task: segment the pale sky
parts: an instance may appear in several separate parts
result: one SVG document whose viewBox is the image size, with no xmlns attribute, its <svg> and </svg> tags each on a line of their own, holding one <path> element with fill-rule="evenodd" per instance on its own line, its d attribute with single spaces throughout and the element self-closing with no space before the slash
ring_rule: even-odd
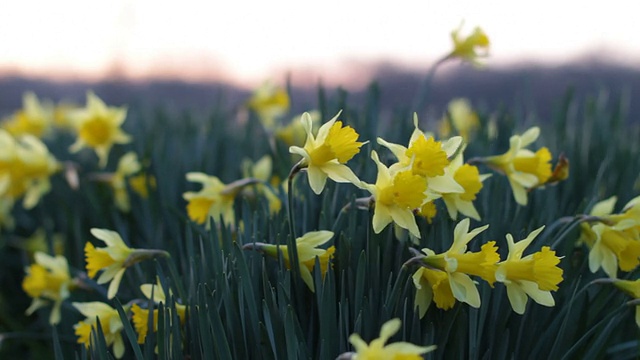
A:
<svg viewBox="0 0 640 360">
<path fill-rule="evenodd" d="M 639 11 L 635 1 L 592 1 L 546 0 L 528 1 L 434 0 L 412 1 L 338 0 L 200 1 L 118 0 L 104 1 L 82 0 L 29 0 L 13 1 L 5 0 L 0 5 L 0 70 L 14 70 L 24 74 L 47 75 L 101 76 L 117 69 L 132 77 L 146 77 L 158 74 L 189 79 L 220 77 L 248 84 L 258 83 L 267 78 L 280 77 L 288 69 L 306 70 L 327 78 L 349 71 L 349 63 L 362 63 L 375 60 L 389 60 L 427 68 L 431 62 L 451 49 L 450 31 L 464 22 L 463 35 L 477 26 L 481 26 L 492 40 L 490 55 L 486 62 L 489 66 L 522 61 L 566 61 L 588 53 L 605 54 L 628 64 L 636 64 L 640 60 Z"/>
</svg>

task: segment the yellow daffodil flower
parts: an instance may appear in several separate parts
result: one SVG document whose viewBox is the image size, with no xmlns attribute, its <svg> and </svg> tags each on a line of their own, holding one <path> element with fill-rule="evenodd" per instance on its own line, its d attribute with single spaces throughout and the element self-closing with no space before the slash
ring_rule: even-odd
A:
<svg viewBox="0 0 640 360">
<path fill-rule="evenodd" d="M 544 228 L 544 225 L 532 232 L 524 239 L 515 243 L 512 234 L 506 234 L 509 250 L 507 259 L 499 263 L 495 275 L 497 281 L 505 284 L 509 300 L 514 311 L 519 314 L 524 314 L 529 296 L 538 304 L 549 307 L 556 305 L 550 291 L 558 291 L 558 285 L 562 280 L 563 270 L 557 266 L 561 258 L 556 256 L 554 251 L 547 246 L 543 246 L 541 251 L 522 257 L 524 251 Z"/>
<path fill-rule="evenodd" d="M 61 317 L 60 308 L 63 301 L 69 297 L 70 291 L 74 286 L 69 270 L 67 259 L 63 256 L 57 256 L 53 257 L 43 252 L 38 252 L 34 254 L 35 263 L 26 268 L 26 275 L 22 283 L 22 289 L 34 300 L 26 311 L 26 315 L 30 315 L 38 309 L 44 306 L 48 305 L 48 301 L 53 301 L 53 307 L 49 319 L 49 323 L 54 325 L 60 322 Z"/>
<path fill-rule="evenodd" d="M 446 252 L 439 254 L 428 248 L 422 249 L 425 256 L 414 258 L 423 265 L 431 269 L 447 272 L 449 282 L 453 296 L 458 300 L 476 308 L 480 307 L 480 297 L 475 284 L 469 275 L 473 275 L 481 277 L 491 285 L 495 282 L 495 272 L 499 258 L 495 241 L 489 241 L 482 246 L 480 252 L 466 252 L 467 244 L 476 236 L 490 226 L 488 225 L 469 231 L 470 222 L 468 218 L 463 220 L 455 226 L 453 244 Z M 414 284 L 423 285 L 414 279 Z M 424 299 L 417 304 L 425 304 Z M 424 277 L 432 274 L 423 274 Z M 430 283 L 432 287 L 435 285 Z"/>
<path fill-rule="evenodd" d="M 339 359 L 366 360 L 386 359 L 393 360 L 416 360 L 423 359 L 423 355 L 436 349 L 436 345 L 428 346 L 420 346 L 405 342 L 398 342 L 385 345 L 390 338 L 400 330 L 401 322 L 400 318 L 396 318 L 386 322 L 382 326 L 379 337 L 373 340 L 368 345 L 356 332 L 349 337 L 349 341 L 353 346 L 356 353 L 347 353 L 340 356 Z"/>
<path fill-rule="evenodd" d="M 610 279 L 616 287 L 624 292 L 630 296 L 635 300 L 640 299 L 640 279 L 636 280 L 630 280 Z M 640 303 L 636 306 L 635 317 L 635 321 L 638 327 L 640 327 Z"/>
<path fill-rule="evenodd" d="M 445 271 L 424 267 L 420 267 L 412 276 L 413 283 L 416 288 L 416 293 L 414 303 L 418 309 L 420 318 L 424 317 L 432 302 L 435 302 L 436 307 L 443 310 L 451 309 L 455 304 L 456 299 L 453 294 L 448 273 Z"/>
<path fill-rule="evenodd" d="M 303 114 L 300 114 L 292 119 L 290 123 L 283 127 L 278 127 L 275 131 L 275 138 L 283 142 L 288 146 L 297 146 L 301 147 L 304 146 L 306 135 L 304 124 L 301 120 Z M 321 121 L 321 116 L 320 112 L 316 110 L 308 111 L 312 124 L 312 133 L 317 131 L 319 129 Z"/>
<path fill-rule="evenodd" d="M 426 179 L 428 192 L 428 199 L 431 200 L 439 197 L 440 193 L 463 193 L 464 189 L 458 184 L 455 181 L 451 175 L 444 171 L 449 164 L 449 160 L 458 150 L 462 142 L 462 138 L 458 136 L 450 139 L 444 142 L 437 141 L 430 135 L 426 134 L 419 129 L 417 115 L 414 113 L 414 124 L 415 128 L 410 138 L 408 147 L 388 142 L 382 138 L 378 138 L 377 142 L 391 151 L 398 161 L 390 167 L 391 171 L 397 171 L 409 167 L 414 175 L 418 175 Z"/>
<path fill-rule="evenodd" d="M 145 340 L 148 332 L 148 326 L 149 310 L 141 308 L 138 304 L 134 304 L 131 309 L 133 314 L 132 319 L 135 328 L 138 335 L 138 343 L 142 344 Z M 144 284 L 140 286 L 141 291 L 147 299 L 150 299 L 156 303 L 160 303 L 167 304 L 167 299 L 160 283 L 155 284 Z M 176 311 L 181 324 L 184 324 L 186 317 L 186 306 L 176 302 L 175 305 Z M 158 327 L 158 309 L 153 309 L 153 331 L 157 333 Z"/>
<path fill-rule="evenodd" d="M 114 200 L 117 208 L 123 212 L 129 212 L 131 207 L 129 197 L 127 190 L 127 178 L 137 173 L 141 170 L 141 166 L 138 160 L 137 155 L 133 152 L 128 152 L 119 159 L 116 171 L 109 178 L 109 184 L 114 192 Z"/>
<path fill-rule="evenodd" d="M 440 121 L 440 137 L 448 137 L 451 133 L 451 127 L 453 127 L 456 131 L 465 141 L 469 140 L 471 135 L 480 127 L 480 124 L 478 116 L 471 106 L 470 102 L 467 99 L 461 98 L 450 100 L 448 107 L 448 114 Z"/>
<path fill-rule="evenodd" d="M 0 195 L 15 199 L 23 197 L 23 208 L 30 209 L 36 206 L 42 196 L 50 190 L 51 186 L 49 178 L 61 168 L 42 141 L 31 135 L 24 135 L 15 139 L 4 130 L 0 130 L 0 184 Z"/>
<path fill-rule="evenodd" d="M 48 107 L 42 105 L 35 94 L 31 92 L 28 92 L 23 95 L 23 108 L 6 121 L 2 123 L 2 127 L 15 137 L 28 134 L 40 138 L 49 133 L 52 125 L 52 110 Z"/>
<path fill-rule="evenodd" d="M 320 127 L 316 138 L 312 132 L 312 120 L 310 114 L 306 113 L 302 115 L 301 121 L 305 129 L 307 136 L 304 147 L 292 146 L 289 149 L 291 153 L 304 157 L 298 165 L 302 168 L 306 168 L 310 185 L 315 194 L 320 194 L 324 188 L 327 177 L 337 182 L 358 184 L 360 181 L 354 173 L 344 164 L 358 153 L 360 148 L 364 143 L 357 141 L 359 135 L 349 126 L 343 126 L 342 121 L 336 121 L 340 113 Z"/>
<path fill-rule="evenodd" d="M 314 268 L 317 256 L 320 264 L 322 275 L 324 278 L 329 266 L 329 262 L 335 251 L 335 247 L 331 246 L 327 249 L 317 248 L 329 241 L 335 234 L 330 231 L 315 231 L 307 233 L 296 239 L 296 244 L 299 266 L 302 279 L 313 293 L 315 289 L 311 272 Z M 277 258 L 281 255 L 287 268 L 291 268 L 287 245 L 276 245 L 260 243 L 251 243 L 244 245 L 243 249 L 254 249 L 260 251 L 273 258 Z"/>
<path fill-rule="evenodd" d="M 169 254 L 164 251 L 147 249 L 133 249 L 128 247 L 117 232 L 104 229 L 93 228 L 90 233 L 98 239 L 104 242 L 108 246 L 103 248 L 95 248 L 93 244 L 87 242 L 84 249 L 87 264 L 86 267 L 89 278 L 95 278 L 98 271 L 103 271 L 97 281 L 98 284 L 104 284 L 111 281 L 108 291 L 107 297 L 111 299 L 116 295 L 122 278 L 126 269 L 131 266 L 144 260 L 159 256 L 169 257 Z"/>
<path fill-rule="evenodd" d="M 234 224 L 235 220 L 235 213 L 233 208 L 235 196 L 240 189 L 233 190 L 219 180 L 217 177 L 208 175 L 203 173 L 193 172 L 185 174 L 188 181 L 200 183 L 203 187 L 199 192 L 187 192 L 183 194 L 183 198 L 188 201 L 187 208 L 187 212 L 190 219 L 199 224 L 205 224 L 209 226 L 208 219 L 212 217 L 215 222 L 219 221 L 221 216 L 225 225 L 230 226 Z"/>
<path fill-rule="evenodd" d="M 589 257 L 589 267 L 591 272 L 595 273 L 601 267 L 609 277 L 613 278 L 617 277 L 617 269 L 628 272 L 640 265 L 640 217 L 634 216 L 636 199 L 632 199 L 623 209 L 624 213 L 620 214 L 612 214 L 617 198 L 614 196 L 594 204 L 589 215 L 597 222 L 592 224 L 586 223 L 581 223 L 581 235 L 578 242 L 584 243 L 590 248 Z"/>
<path fill-rule="evenodd" d="M 247 102 L 247 107 L 257 113 L 261 122 L 268 132 L 272 132 L 276 127 L 277 119 L 287 113 L 290 107 L 290 99 L 288 94 L 285 89 L 277 86 L 270 82 L 266 82 L 254 92 L 252 96 Z"/>
<path fill-rule="evenodd" d="M 77 140 L 70 148 L 70 152 L 76 152 L 86 147 L 94 149 L 99 159 L 99 163 L 100 167 L 105 167 L 107 163 L 110 150 L 114 144 L 123 144 L 128 143 L 132 140 L 129 135 L 122 131 L 121 127 L 126 118 L 127 111 L 126 108 L 107 107 L 105 103 L 90 91 L 87 95 L 87 103 L 85 108 L 72 111 L 69 115 L 74 128 L 77 133 Z"/>
<path fill-rule="evenodd" d="M 537 127 L 532 127 L 521 135 L 515 135 L 510 138 L 510 149 L 504 154 L 485 158 L 481 160 L 495 170 L 501 172 L 507 176 L 517 203 L 524 206 L 528 203 L 527 194 L 527 190 L 543 185 L 552 176 L 551 163 L 552 155 L 546 147 L 542 147 L 535 153 L 525 148 L 534 142 L 538 137 L 541 130 Z"/>
<path fill-rule="evenodd" d="M 117 310 L 102 302 L 90 302 L 82 303 L 74 302 L 73 305 L 80 313 L 86 317 L 85 320 L 81 321 L 74 325 L 75 335 L 78 336 L 77 344 L 84 344 L 86 348 L 89 348 L 91 341 L 91 331 L 97 327 L 96 318 L 99 318 L 101 327 L 104 337 L 107 346 L 113 346 L 113 352 L 115 357 L 119 359 L 124 355 L 125 347 L 121 332 L 125 328 Z"/>
<path fill-rule="evenodd" d="M 483 181 L 490 177 L 490 174 L 480 174 L 476 166 L 468 164 L 464 164 L 463 155 L 463 151 L 460 151 L 446 169 L 446 173 L 453 175 L 453 179 L 465 190 L 461 193 L 442 193 L 441 195 L 451 219 L 456 220 L 459 211 L 463 215 L 479 221 L 481 218 L 473 203 L 483 186 Z"/>
<path fill-rule="evenodd" d="M 374 214 L 372 221 L 373 229 L 375 233 L 380 233 L 389 223 L 394 222 L 402 228 L 406 229 L 415 237 L 420 238 L 420 233 L 413 212 L 413 210 L 421 207 L 426 197 L 425 193 L 427 188 L 426 183 L 422 177 L 418 175 L 414 175 L 411 170 L 407 170 L 395 173 L 391 172 L 385 165 L 381 163 L 376 152 L 372 150 L 371 157 L 376 164 L 378 170 L 376 184 L 369 184 L 361 181 L 360 186 L 370 192 L 375 202 Z"/>
<path fill-rule="evenodd" d="M 488 50 L 490 45 L 490 41 L 488 37 L 480 27 L 476 27 L 470 35 L 466 37 L 462 37 L 460 34 L 462 24 L 459 28 L 451 32 L 451 40 L 452 38 L 454 48 L 447 57 L 450 58 L 460 58 L 461 60 L 468 61 L 475 65 L 481 65 L 477 58 L 486 57 L 488 54 Z"/>
</svg>

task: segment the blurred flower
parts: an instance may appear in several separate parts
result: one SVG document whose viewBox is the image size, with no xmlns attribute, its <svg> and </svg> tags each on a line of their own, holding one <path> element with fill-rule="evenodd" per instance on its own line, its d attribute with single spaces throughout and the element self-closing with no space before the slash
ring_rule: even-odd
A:
<svg viewBox="0 0 640 360">
<path fill-rule="evenodd" d="M 244 178 L 253 178 L 261 181 L 255 184 L 255 190 L 260 194 L 264 195 L 268 202 L 269 206 L 269 210 L 271 214 L 279 212 L 283 203 L 273 189 L 273 188 L 265 184 L 270 184 L 276 187 L 278 182 L 274 183 L 274 177 L 272 177 L 272 160 L 269 155 L 265 155 L 254 163 L 249 159 L 244 159 L 241 165 L 242 169 L 242 174 Z M 250 196 L 255 196 L 253 188 L 246 187 L 242 192 Z"/>
<path fill-rule="evenodd" d="M 255 183 L 255 179 L 243 179 L 227 185 L 221 182 L 217 177 L 197 172 L 186 173 L 186 178 L 188 181 L 200 183 L 204 186 L 199 192 L 185 192 L 182 197 L 188 201 L 187 208 L 187 212 L 190 219 L 199 224 L 205 224 L 209 226 L 208 219 L 212 217 L 215 222 L 219 221 L 221 216 L 225 226 L 231 226 L 235 223 L 234 200 L 236 195 L 244 186 Z"/>
<path fill-rule="evenodd" d="M 462 138 L 468 141 L 473 133 L 479 128 L 480 124 L 478 116 L 471 106 L 470 102 L 467 99 L 461 98 L 450 100 L 448 107 L 448 113 L 440 122 L 440 137 L 449 137 L 451 134 L 451 125 Z"/>
<path fill-rule="evenodd" d="M 411 360 L 418 360 L 423 358 L 422 354 L 425 354 L 436 349 L 435 345 L 423 347 L 406 342 L 397 342 L 384 346 L 392 336 L 398 332 L 401 326 L 401 321 L 398 317 L 387 322 L 381 327 L 380 336 L 372 341 L 368 345 L 356 332 L 349 337 L 349 342 L 354 346 L 355 353 L 347 353 L 340 356 L 339 359 L 368 360 L 383 359 L 398 360 L 402 359 Z"/>
<path fill-rule="evenodd" d="M 550 292 L 558 290 L 558 284 L 562 281 L 563 270 L 557 266 L 561 259 L 547 246 L 543 246 L 541 251 L 522 257 L 524 251 L 544 228 L 543 226 L 531 232 L 525 239 L 515 243 L 512 234 L 506 234 L 509 250 L 507 259 L 499 263 L 495 275 L 497 281 L 505 284 L 509 300 L 514 311 L 519 314 L 524 314 L 529 296 L 540 305 L 551 307 L 556 304 Z"/>
<path fill-rule="evenodd" d="M 451 32 L 451 36 L 454 48 L 446 58 L 459 58 L 462 60 L 470 62 L 475 65 L 480 65 L 479 58 L 485 57 L 488 55 L 488 51 L 490 44 L 489 38 L 480 27 L 476 27 L 474 30 L 469 36 L 465 37 L 460 36 L 460 33 L 463 23 L 459 28 Z"/>
<path fill-rule="evenodd" d="M 131 142 L 130 136 L 122 131 L 121 126 L 125 120 L 127 113 L 126 108 L 107 107 L 105 103 L 93 93 L 89 92 L 87 95 L 87 103 L 85 108 L 72 111 L 69 115 L 74 128 L 77 132 L 77 140 L 70 148 L 70 152 L 76 152 L 86 147 L 94 149 L 99 158 L 99 163 L 100 167 L 105 167 L 107 163 L 110 150 L 114 144 L 123 144 Z"/>
<path fill-rule="evenodd" d="M 90 302 L 82 303 L 74 302 L 73 305 L 80 313 L 86 317 L 85 320 L 81 321 L 74 325 L 75 333 L 78 338 L 77 342 L 84 345 L 88 349 L 92 341 L 91 336 L 92 329 L 97 329 L 97 318 L 99 319 L 102 332 L 107 346 L 113 346 L 113 352 L 115 357 L 119 359 L 124 355 L 125 349 L 121 331 L 125 328 L 117 310 L 102 302 Z"/>
<path fill-rule="evenodd" d="M 380 233 L 387 225 L 393 221 L 401 227 L 408 230 L 415 237 L 420 238 L 420 233 L 413 212 L 413 210 L 421 207 L 426 197 L 425 192 L 427 189 L 426 183 L 422 177 L 412 174 L 412 170 L 407 170 L 393 173 L 385 165 L 381 163 L 376 152 L 372 150 L 371 157 L 376 164 L 378 170 L 376 183 L 372 185 L 361 181 L 360 186 L 370 192 L 375 203 L 374 213 L 372 221 L 372 225 L 375 233 Z"/>
<path fill-rule="evenodd" d="M 2 127 L 15 137 L 28 134 L 37 137 L 43 137 L 50 131 L 52 123 L 52 110 L 42 105 L 35 94 L 31 92 L 26 92 L 23 96 L 23 108 L 17 112 L 10 118 L 2 123 Z"/>
<path fill-rule="evenodd" d="M 306 137 L 306 133 L 303 121 L 301 119 L 304 113 L 293 118 L 289 124 L 283 127 L 278 127 L 275 131 L 275 137 L 289 146 L 298 146 L 300 147 L 304 145 Z M 307 112 L 311 118 L 312 128 L 312 133 L 317 132 L 320 126 L 321 120 L 320 112 L 316 110 Z"/>
<path fill-rule="evenodd" d="M 90 278 L 94 278 L 98 271 L 103 271 L 97 281 L 98 284 L 104 284 L 110 281 L 107 297 L 111 299 L 115 296 L 118 290 L 120 282 L 125 271 L 129 267 L 139 262 L 158 256 L 169 257 L 168 253 L 160 250 L 142 249 L 133 249 L 128 247 L 117 232 L 104 229 L 92 228 L 91 233 L 92 235 L 105 243 L 108 247 L 100 248 L 95 248 L 93 244 L 87 242 L 84 249 L 87 264 L 86 266 L 87 272 Z"/>
<path fill-rule="evenodd" d="M 252 96 L 247 102 L 247 107 L 257 113 L 263 125 L 268 132 L 273 132 L 276 127 L 276 120 L 288 112 L 290 107 L 290 100 L 286 90 L 273 84 L 270 82 L 265 82 L 254 92 Z"/>
<path fill-rule="evenodd" d="M 58 162 L 49 152 L 46 146 L 37 138 L 31 135 L 24 135 L 16 139 L 4 130 L 0 130 L 0 196 L 8 197 L 14 200 L 24 197 L 23 202 L 24 208 L 30 209 L 36 206 L 42 196 L 50 190 L 51 186 L 49 177 L 60 169 Z"/>
<path fill-rule="evenodd" d="M 630 280 L 610 279 L 616 287 L 624 292 L 636 300 L 640 299 L 640 279 L 634 280 Z M 640 303 L 637 303 L 636 307 L 635 316 L 635 321 L 638 327 L 640 327 Z"/>
<path fill-rule="evenodd" d="M 138 335 L 138 343 L 140 344 L 144 343 L 148 332 L 149 310 L 141 308 L 138 304 L 134 304 L 131 309 L 133 314 L 132 319 L 135 328 Z M 158 280 L 157 284 L 144 284 L 139 287 L 146 298 L 151 300 L 155 303 L 160 303 L 167 304 L 167 300 L 161 285 Z M 175 302 L 175 308 L 181 324 L 184 324 L 186 316 L 186 306 Z M 158 310 L 157 308 L 153 310 L 153 331 L 158 332 Z"/>
<path fill-rule="evenodd" d="M 517 203 L 524 206 L 528 203 L 527 194 L 527 190 L 540 186 L 546 183 L 552 174 L 550 161 L 552 157 L 551 153 L 546 147 L 542 147 L 536 153 L 524 148 L 533 143 L 538 137 L 541 130 L 537 127 L 532 127 L 521 135 L 515 135 L 510 138 L 510 147 L 508 151 L 502 155 L 486 157 L 481 160 L 493 169 L 506 175 L 513 191 L 514 197 Z"/>
<path fill-rule="evenodd" d="M 105 173 L 95 174 L 94 179 L 98 181 L 104 181 L 114 190 L 114 199 L 116 207 L 123 212 L 129 212 L 131 207 L 127 185 L 128 184 L 135 193 L 144 198 L 148 197 L 148 190 L 147 183 L 153 187 L 155 183 L 155 178 L 146 174 L 140 172 L 142 168 L 137 156 L 134 152 L 128 152 L 119 159 L 116 171 L 113 173 Z"/>
<path fill-rule="evenodd" d="M 63 256 L 57 256 L 53 257 L 43 252 L 36 252 L 34 256 L 35 258 L 35 263 L 26 268 L 26 275 L 22 283 L 22 289 L 34 300 L 26 311 L 26 315 L 30 315 L 38 309 L 48 305 L 48 301 L 53 301 L 54 303 L 49 319 L 49 323 L 53 325 L 59 323 L 61 318 L 60 309 L 62 302 L 70 296 L 70 291 L 74 286 L 69 273 L 69 269 L 67 259 Z"/>
<path fill-rule="evenodd" d="M 480 297 L 474 282 L 468 275 L 473 275 L 481 277 L 491 285 L 495 282 L 495 270 L 500 259 L 494 241 L 489 241 L 482 246 L 480 252 L 466 252 L 468 242 L 480 233 L 488 228 L 489 224 L 469 232 L 470 222 L 468 218 L 463 220 L 455 226 L 453 244 L 445 253 L 437 254 L 429 248 L 422 249 L 423 255 L 414 258 L 409 262 L 416 262 L 430 269 L 446 271 L 453 296 L 458 300 L 476 308 L 480 307 Z M 432 280 L 425 276 L 434 274 L 422 273 L 426 280 Z M 442 282 L 442 275 L 435 279 Z M 414 279 L 414 283 L 426 287 Z M 430 283 L 433 289 L 435 284 Z M 422 301 L 418 304 L 426 302 Z"/>
<path fill-rule="evenodd" d="M 63 102 L 56 104 L 53 110 L 53 125 L 58 128 L 63 129 L 68 129 L 72 128 L 72 124 L 71 115 L 74 111 L 79 109 L 80 107 L 75 104 Z"/>
<path fill-rule="evenodd" d="M 453 178 L 465 191 L 461 193 L 443 193 L 442 198 L 445 204 L 451 219 L 456 220 L 459 211 L 463 215 L 480 221 L 480 217 L 473 203 L 483 186 L 482 182 L 490 176 L 489 174 L 480 174 L 477 167 L 473 165 L 463 163 L 463 150 L 456 155 L 447 168 L 446 173 L 453 174 Z"/>
<path fill-rule="evenodd" d="M 319 262 L 323 279 L 328 269 L 329 263 L 335 251 L 335 247 L 331 246 L 327 249 L 317 248 L 329 241 L 335 234 L 330 231 L 314 231 L 307 233 L 296 239 L 296 244 L 299 266 L 302 279 L 313 293 L 315 289 L 311 272 L 314 268 L 317 256 Z M 269 256 L 277 259 L 281 255 L 287 268 L 291 269 L 288 248 L 286 245 L 276 245 L 261 243 L 249 243 L 244 245 L 243 249 L 254 249 L 262 252 Z"/>
<path fill-rule="evenodd" d="M 35 231 L 27 239 L 20 239 L 16 246 L 26 251 L 30 258 L 30 259 L 35 260 L 35 254 L 39 252 L 47 253 L 49 250 L 49 239 L 47 238 L 47 234 L 44 228 L 40 228 Z M 64 235 L 59 233 L 53 233 L 51 237 L 52 248 L 54 255 L 64 255 Z"/>
<path fill-rule="evenodd" d="M 342 127 L 342 121 L 336 121 L 340 113 L 319 128 L 316 138 L 312 132 L 312 120 L 310 114 L 304 113 L 301 119 L 307 134 L 306 142 L 303 148 L 296 146 L 290 146 L 290 152 L 302 156 L 300 167 L 306 168 L 311 188 L 317 194 L 321 193 L 328 177 L 337 182 L 350 182 L 357 185 L 360 181 L 354 173 L 344 164 L 359 152 L 359 148 L 365 143 L 357 142 L 358 134 L 351 126 Z"/>
</svg>

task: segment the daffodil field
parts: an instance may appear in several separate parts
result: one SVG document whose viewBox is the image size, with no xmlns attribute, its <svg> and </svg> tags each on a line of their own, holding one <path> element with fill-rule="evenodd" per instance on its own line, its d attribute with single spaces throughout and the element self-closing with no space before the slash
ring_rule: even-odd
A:
<svg viewBox="0 0 640 360">
<path fill-rule="evenodd" d="M 557 359 L 638 358 L 640 345 L 640 122 L 626 117 L 624 100 L 602 96 L 558 99 L 553 119 L 535 120 L 518 109 L 475 109 L 469 100 L 455 98 L 436 120 L 423 113 L 429 94 L 386 116 L 380 114 L 378 92 L 372 90 L 364 107 L 351 107 L 344 94 L 319 87 L 317 106 L 300 115 L 290 112 L 294 99 L 284 86 L 266 83 L 239 110 L 218 106 L 207 116 L 107 103 L 90 91 L 84 105 L 54 104 L 25 93 L 23 106 L 0 122 L 0 358 L 59 359 L 465 359 L 542 358 Z M 463 61 L 478 65 L 490 41 L 478 27 L 468 38 L 452 33 L 454 49 L 425 73 L 428 79 L 445 62 Z"/>
</svg>

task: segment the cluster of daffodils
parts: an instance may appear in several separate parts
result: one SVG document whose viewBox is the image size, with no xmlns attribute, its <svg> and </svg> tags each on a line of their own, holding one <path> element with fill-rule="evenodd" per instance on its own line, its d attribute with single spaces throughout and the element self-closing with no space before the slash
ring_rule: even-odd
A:
<svg viewBox="0 0 640 360">
<path fill-rule="evenodd" d="M 476 308 L 481 306 L 480 296 L 472 276 L 480 277 L 491 286 L 497 281 L 505 285 L 511 306 L 516 313 L 523 314 L 529 297 L 539 304 L 550 307 L 556 305 L 550 291 L 558 291 L 558 285 L 562 280 L 563 270 L 557 266 L 561 260 L 549 247 L 543 246 L 541 250 L 523 257 L 523 253 L 544 227 L 538 228 L 521 241 L 515 242 L 511 234 L 506 235 L 509 252 L 507 258 L 501 262 L 495 241 L 489 241 L 482 245 L 479 252 L 467 251 L 467 245 L 475 237 L 489 227 L 489 224 L 469 231 L 469 219 L 464 219 L 455 227 L 453 243 L 447 251 L 437 255 L 433 250 L 426 248 L 406 264 L 416 263 L 422 266 L 413 274 L 413 282 L 416 288 L 415 305 L 423 318 L 433 301 L 438 309 L 446 310 L 452 308 L 457 300 Z"/>
<path fill-rule="evenodd" d="M 625 205 L 620 213 L 614 213 L 617 197 L 613 196 L 595 204 L 588 215 L 581 217 L 581 233 L 577 243 L 586 245 L 589 249 L 589 268 L 592 273 L 597 273 L 600 268 L 609 278 L 594 281 L 601 283 L 611 283 L 617 288 L 635 299 L 628 303 L 636 307 L 635 319 L 636 323 L 640 328 L 640 279 L 632 280 L 618 278 L 618 270 L 629 274 L 640 266 L 640 196 L 634 198 Z"/>
</svg>

